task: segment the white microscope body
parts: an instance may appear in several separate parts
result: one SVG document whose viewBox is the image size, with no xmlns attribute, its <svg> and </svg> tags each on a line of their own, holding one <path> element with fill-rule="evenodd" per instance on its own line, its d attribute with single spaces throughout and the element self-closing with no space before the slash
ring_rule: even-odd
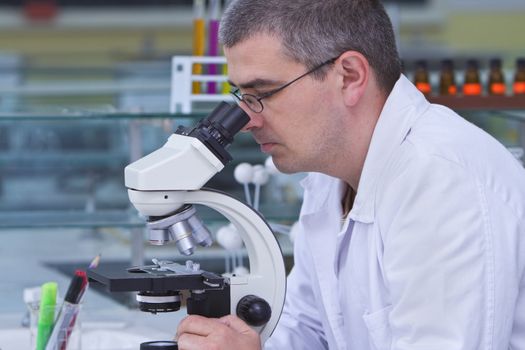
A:
<svg viewBox="0 0 525 350">
<path fill-rule="evenodd" d="M 178 131 L 170 137 L 163 147 L 127 166 L 125 170 L 125 182 L 131 202 L 140 213 L 149 217 L 150 241 L 154 244 L 164 244 L 173 240 L 181 252 L 186 255 L 192 254 L 195 243 L 207 246 L 212 243 L 207 230 L 194 215 L 193 204 L 200 204 L 211 208 L 222 214 L 236 227 L 244 242 L 249 259 L 250 273 L 242 276 L 226 275 L 230 288 L 230 313 L 238 315 L 259 332 L 263 343 L 272 333 L 279 319 L 284 303 L 286 284 L 285 270 L 281 250 L 267 222 L 252 208 L 228 195 L 217 191 L 202 189 L 205 183 L 224 168 L 225 164 L 231 159 L 224 149 L 233 140 L 233 136 L 246 124 L 248 118 L 240 108 L 223 103 L 202 123 L 190 131 Z M 271 316 L 266 320 L 250 320 L 250 309 L 250 301 L 245 300 L 247 296 L 254 296 L 265 301 L 271 309 Z M 202 132 L 208 136 L 197 135 L 195 131 Z M 256 309 L 261 305 L 254 305 Z"/>
</svg>

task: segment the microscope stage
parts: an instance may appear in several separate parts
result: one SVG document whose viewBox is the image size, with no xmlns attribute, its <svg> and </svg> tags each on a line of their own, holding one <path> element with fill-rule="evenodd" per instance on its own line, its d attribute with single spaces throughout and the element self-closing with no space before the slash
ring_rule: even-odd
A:
<svg viewBox="0 0 525 350">
<path fill-rule="evenodd" d="M 160 268 L 156 265 L 138 267 L 134 267 L 124 271 L 105 268 L 101 265 L 96 269 L 88 270 L 87 274 L 90 281 L 94 281 L 105 285 L 110 292 L 148 291 L 157 292 L 188 290 L 205 290 L 222 289 L 228 278 L 223 277 L 211 272 L 200 270 L 195 271 L 178 264 L 170 264 L 171 269 Z"/>
</svg>

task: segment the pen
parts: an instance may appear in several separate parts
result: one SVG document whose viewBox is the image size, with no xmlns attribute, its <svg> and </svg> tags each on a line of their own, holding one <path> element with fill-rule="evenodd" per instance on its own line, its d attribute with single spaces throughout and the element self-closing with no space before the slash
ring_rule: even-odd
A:
<svg viewBox="0 0 525 350">
<path fill-rule="evenodd" d="M 210 15 L 208 26 L 208 56 L 217 56 L 219 53 L 219 47 L 218 38 L 219 28 L 220 6 L 220 0 L 209 0 L 209 17 Z M 208 94 L 216 94 L 216 82 L 208 82 L 208 86 L 207 91 Z M 208 67 L 208 74 L 213 75 L 217 75 L 218 68 L 216 64 L 210 64 Z"/>
<path fill-rule="evenodd" d="M 229 94 L 231 90 L 231 87 L 228 81 L 226 81 L 222 83 L 222 94 Z M 224 64 L 222 68 L 222 74 L 227 76 L 228 74 L 227 64 Z M 226 0 L 225 3 L 224 7 L 226 10 L 232 1 L 233 0 L 231 0 Z"/>
<path fill-rule="evenodd" d="M 76 321 L 79 310 L 79 304 L 87 286 L 87 277 L 85 272 L 81 270 L 77 270 L 69 286 L 61 309 L 54 326 L 45 350 L 61 350 L 65 349 L 70 336 Z"/>
<path fill-rule="evenodd" d="M 91 262 L 88 267 L 88 269 L 93 269 L 97 268 L 100 262 L 101 256 L 101 254 L 98 254 Z"/>
<path fill-rule="evenodd" d="M 205 0 L 194 0 L 193 5 L 194 16 L 193 21 L 193 56 L 203 56 L 205 53 L 205 22 L 204 18 L 205 6 Z M 198 63 L 193 65 L 192 74 L 197 75 L 202 74 L 203 70 L 202 64 Z M 201 81 L 194 81 L 192 89 L 194 94 L 198 94 L 201 93 Z"/>
<path fill-rule="evenodd" d="M 57 289 L 58 287 L 56 282 L 49 282 L 42 285 L 41 299 L 40 304 L 38 322 L 37 327 L 36 350 L 44 350 L 46 346 L 53 327 L 54 318 L 56 302 Z"/>
</svg>

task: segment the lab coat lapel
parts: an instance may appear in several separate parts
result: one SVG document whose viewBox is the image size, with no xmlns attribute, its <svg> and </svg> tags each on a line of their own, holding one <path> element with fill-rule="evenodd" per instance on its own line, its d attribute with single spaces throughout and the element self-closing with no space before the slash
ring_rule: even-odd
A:
<svg viewBox="0 0 525 350">
<path fill-rule="evenodd" d="M 338 282 L 334 270 L 334 260 L 336 248 L 337 233 L 340 229 L 340 218 L 341 210 L 340 206 L 339 189 L 341 182 L 335 178 L 326 177 L 323 182 L 315 185 L 311 183 L 304 185 L 306 191 L 311 187 L 327 189 L 320 192 L 312 193 L 310 197 L 313 201 L 306 209 L 306 213 L 302 214 L 301 219 L 304 226 L 308 228 L 308 231 L 304 238 L 307 242 L 314 261 L 316 262 L 315 267 L 319 290 L 331 330 L 338 349 L 345 349 L 346 342 L 342 332 L 343 320 L 337 294 L 337 286 Z"/>
</svg>

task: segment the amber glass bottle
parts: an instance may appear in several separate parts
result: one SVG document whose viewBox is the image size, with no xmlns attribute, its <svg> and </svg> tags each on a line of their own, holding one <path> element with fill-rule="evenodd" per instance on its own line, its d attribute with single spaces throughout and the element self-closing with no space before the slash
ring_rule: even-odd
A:
<svg viewBox="0 0 525 350">
<path fill-rule="evenodd" d="M 482 91 L 482 88 L 479 76 L 478 68 L 478 64 L 477 60 L 472 59 L 467 61 L 465 75 L 465 79 L 463 87 L 463 94 L 466 96 L 472 96 L 481 95 Z"/>
<path fill-rule="evenodd" d="M 525 94 L 525 58 L 518 58 L 516 62 L 516 70 L 513 87 L 513 91 L 514 95 Z"/>
<path fill-rule="evenodd" d="M 449 59 L 446 59 L 441 62 L 440 85 L 440 95 L 456 95 L 457 91 L 456 82 L 455 84 L 454 68 L 453 61 Z"/>
<path fill-rule="evenodd" d="M 430 94 L 432 89 L 430 84 L 428 70 L 427 66 L 427 62 L 423 60 L 418 60 L 420 61 L 416 61 L 416 66 L 414 80 L 415 85 L 423 94 L 428 95 Z"/>
<path fill-rule="evenodd" d="M 502 70 L 502 64 L 500 59 L 495 58 L 495 59 L 490 60 L 490 69 L 488 87 L 488 91 L 490 95 L 504 95 L 506 91 L 506 87 Z"/>
</svg>

